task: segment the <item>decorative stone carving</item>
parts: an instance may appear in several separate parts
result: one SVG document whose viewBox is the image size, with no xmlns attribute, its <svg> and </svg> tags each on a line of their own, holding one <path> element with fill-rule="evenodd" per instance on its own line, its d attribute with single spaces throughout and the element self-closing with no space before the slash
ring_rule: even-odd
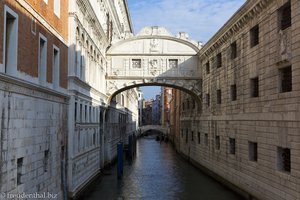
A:
<svg viewBox="0 0 300 200">
<path fill-rule="evenodd" d="M 150 43 L 150 52 L 158 52 L 159 50 L 159 44 L 158 39 L 152 39 Z"/>
<path fill-rule="evenodd" d="M 287 31 L 284 31 L 280 30 L 279 33 L 279 41 L 280 39 L 279 43 L 280 45 L 279 52 L 280 50 L 281 61 L 288 60 L 290 59 L 290 41 L 289 36 Z"/>
</svg>

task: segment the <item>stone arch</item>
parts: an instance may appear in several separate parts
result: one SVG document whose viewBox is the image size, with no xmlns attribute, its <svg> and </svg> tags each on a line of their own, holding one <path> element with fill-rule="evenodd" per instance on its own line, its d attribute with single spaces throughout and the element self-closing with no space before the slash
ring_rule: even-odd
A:
<svg viewBox="0 0 300 200">
<path fill-rule="evenodd" d="M 168 135 L 168 129 L 160 125 L 144 125 L 146 126 L 141 126 L 140 128 L 140 132 L 141 134 L 145 133 L 150 130 L 155 130 L 161 132 L 166 135 L 167 133 Z"/>
<path fill-rule="evenodd" d="M 186 87 L 186 85 L 183 85 L 172 82 L 164 82 L 159 81 L 155 82 L 150 82 L 146 83 L 142 82 L 131 82 L 127 84 L 129 85 L 125 84 L 122 86 L 124 87 L 117 90 L 112 94 L 109 96 L 108 100 L 108 104 L 110 104 L 113 98 L 118 94 L 122 92 L 133 88 L 145 86 L 161 86 L 174 88 L 184 92 L 192 96 L 199 108 L 201 105 L 202 100 L 201 97 L 201 93 L 199 93 L 199 91 L 194 88 L 190 89 L 191 88 Z"/>
</svg>

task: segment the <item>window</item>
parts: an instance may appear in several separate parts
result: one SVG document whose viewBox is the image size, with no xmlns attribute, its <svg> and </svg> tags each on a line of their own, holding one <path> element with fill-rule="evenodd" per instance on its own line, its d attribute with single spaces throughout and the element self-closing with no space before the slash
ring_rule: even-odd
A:
<svg viewBox="0 0 300 200">
<path fill-rule="evenodd" d="M 206 132 L 205 136 L 204 140 L 205 138 L 204 142 L 207 147 L 208 145 L 208 134 Z"/>
<path fill-rule="evenodd" d="M 198 143 L 199 145 L 201 141 L 200 136 L 201 136 L 199 131 L 198 133 Z"/>
<path fill-rule="evenodd" d="M 254 97 L 258 97 L 259 95 L 259 81 L 258 77 L 257 77 L 250 79 L 250 89 L 251 95 L 249 96 Z"/>
<path fill-rule="evenodd" d="M 87 105 L 85 105 L 84 108 L 85 122 L 87 122 L 87 116 L 88 118 L 87 113 Z"/>
<path fill-rule="evenodd" d="M 75 102 L 74 116 L 74 120 L 76 124 L 77 121 L 77 102 Z"/>
<path fill-rule="evenodd" d="M 83 115 L 82 117 L 83 111 L 83 107 L 81 103 L 80 105 L 80 120 L 78 121 L 82 122 L 83 120 Z"/>
<path fill-rule="evenodd" d="M 210 63 L 208 61 L 205 65 L 206 70 L 206 74 L 210 74 Z"/>
<path fill-rule="evenodd" d="M 89 107 L 89 121 L 91 124 L 92 120 L 92 109 L 90 105 Z"/>
<path fill-rule="evenodd" d="M 176 59 L 170 59 L 169 62 L 169 68 L 177 68 L 178 66 L 178 60 Z"/>
<path fill-rule="evenodd" d="M 208 92 L 206 95 L 206 102 L 208 108 L 210 105 L 210 94 Z"/>
<path fill-rule="evenodd" d="M 234 42 L 230 45 L 231 53 L 231 59 L 235 59 L 237 56 L 237 46 L 236 42 Z"/>
<path fill-rule="evenodd" d="M 23 173 L 23 168 L 24 166 L 23 161 L 23 157 L 19 158 L 17 160 L 17 185 L 19 185 L 23 183 L 22 177 Z"/>
<path fill-rule="evenodd" d="M 44 168 L 44 172 L 47 172 L 48 170 L 49 156 L 49 150 L 45 150 L 44 153 L 44 162 L 43 160 Z"/>
<path fill-rule="evenodd" d="M 141 68 L 141 59 L 132 59 L 132 68 Z"/>
<path fill-rule="evenodd" d="M 279 69 L 279 71 L 280 91 L 281 93 L 288 92 L 292 91 L 292 71 L 291 66 L 290 66 L 283 68 Z"/>
<path fill-rule="evenodd" d="M 278 11 L 279 21 L 279 26 L 280 30 L 284 30 L 289 27 L 291 26 L 291 5 L 290 1 L 288 2 L 281 7 Z"/>
<path fill-rule="evenodd" d="M 188 129 L 186 129 L 186 143 L 188 143 Z"/>
<path fill-rule="evenodd" d="M 220 150 L 220 136 L 216 136 L 215 140 L 216 150 Z"/>
<path fill-rule="evenodd" d="M 194 132 L 192 130 L 191 135 L 191 141 L 194 141 Z"/>
<path fill-rule="evenodd" d="M 217 53 L 216 60 L 216 64 L 217 68 L 223 67 L 222 66 L 222 55 L 220 52 L 218 55 Z"/>
<path fill-rule="evenodd" d="M 217 104 L 221 104 L 221 91 L 219 88 L 217 91 Z"/>
<path fill-rule="evenodd" d="M 229 153 L 234 155 L 236 151 L 236 146 L 235 139 L 233 138 L 229 138 L 229 144 L 230 150 L 229 148 Z"/>
<path fill-rule="evenodd" d="M 59 50 L 58 48 L 54 46 L 53 49 L 53 66 L 52 70 L 53 70 L 52 74 L 53 78 L 52 77 L 53 83 L 54 90 L 55 89 L 59 88 L 60 76 L 59 74 L 60 70 L 60 55 Z"/>
<path fill-rule="evenodd" d="M 232 101 L 236 101 L 237 99 L 237 93 L 236 84 L 232 85 L 231 86 L 231 90 L 230 88 L 231 92 L 231 99 Z"/>
<path fill-rule="evenodd" d="M 250 142 L 248 143 L 249 147 L 249 160 L 252 161 L 257 161 L 257 143 L 255 142 Z"/>
<path fill-rule="evenodd" d="M 255 26 L 251 29 L 250 30 L 250 47 L 253 47 L 259 44 L 259 26 L 257 25 Z"/>
<path fill-rule="evenodd" d="M 184 133 L 183 135 L 184 132 L 182 128 L 181 131 L 181 135 L 183 139 Z"/>
<path fill-rule="evenodd" d="M 277 160 L 278 170 L 285 172 L 290 172 L 291 170 L 291 153 L 289 148 L 287 148 L 277 147 Z"/>
<path fill-rule="evenodd" d="M 45 84 L 46 82 L 47 64 L 47 40 L 44 36 L 40 34 L 39 43 L 39 63 L 38 72 L 39 80 L 40 84 Z"/>
<path fill-rule="evenodd" d="M 17 70 L 17 66 L 18 40 L 18 15 L 8 7 L 6 5 L 4 9 L 5 14 L 5 18 L 4 35 L 4 44 L 3 42 L 4 48 L 4 73 L 10 74 L 11 75 L 15 74 Z"/>
<path fill-rule="evenodd" d="M 57 17 L 60 17 L 60 0 L 54 0 L 54 12 Z"/>
</svg>

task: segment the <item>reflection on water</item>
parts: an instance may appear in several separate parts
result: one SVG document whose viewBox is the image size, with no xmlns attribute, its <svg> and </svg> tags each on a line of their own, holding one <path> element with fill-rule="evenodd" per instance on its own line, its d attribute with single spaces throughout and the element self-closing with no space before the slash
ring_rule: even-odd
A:
<svg viewBox="0 0 300 200">
<path fill-rule="evenodd" d="M 156 142 L 153 138 L 144 138 L 137 141 L 137 154 L 136 158 L 131 165 L 125 162 L 123 179 L 118 181 L 115 166 L 112 170 L 110 175 L 103 176 L 94 187 L 92 191 L 84 197 L 84 199 L 93 200 L 105 199 L 106 200 L 125 199 L 162 200 L 241 200 L 242 198 L 204 174 L 189 164 L 176 153 L 170 144 Z"/>
</svg>

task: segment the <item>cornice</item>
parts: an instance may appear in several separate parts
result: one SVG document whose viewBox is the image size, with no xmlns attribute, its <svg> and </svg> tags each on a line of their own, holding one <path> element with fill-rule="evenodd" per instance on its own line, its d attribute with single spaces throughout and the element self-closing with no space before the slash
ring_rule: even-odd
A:
<svg viewBox="0 0 300 200">
<path fill-rule="evenodd" d="M 199 52 L 200 57 L 201 56 L 208 56 L 225 43 L 238 32 L 245 27 L 248 23 L 250 21 L 265 10 L 269 5 L 272 1 L 273 0 L 251 0 L 253 1 L 248 0 L 218 31 L 203 47 Z"/>
<path fill-rule="evenodd" d="M 76 1 L 80 8 L 83 9 L 83 13 L 87 16 L 88 20 L 89 23 L 94 25 L 94 31 L 96 31 L 102 38 L 106 38 L 106 35 L 96 15 L 93 10 L 92 6 L 88 0 L 78 0 Z"/>
</svg>

